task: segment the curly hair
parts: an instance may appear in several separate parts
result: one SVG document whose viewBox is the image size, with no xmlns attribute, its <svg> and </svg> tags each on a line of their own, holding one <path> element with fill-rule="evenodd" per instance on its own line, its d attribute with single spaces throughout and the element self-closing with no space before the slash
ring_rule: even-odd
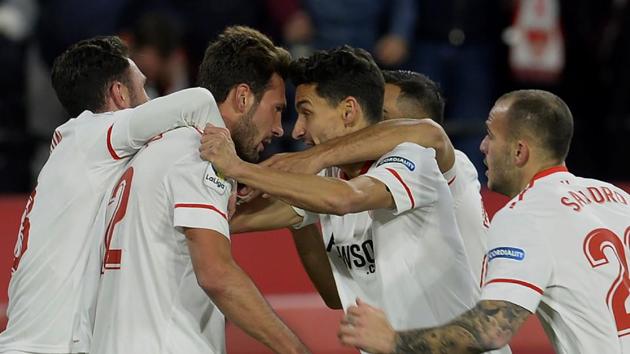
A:
<svg viewBox="0 0 630 354">
<path fill-rule="evenodd" d="M 243 26 L 233 26 L 227 28 L 215 41 L 210 43 L 206 50 L 204 58 L 199 70 L 198 81 L 199 86 L 206 88 L 213 94 L 217 102 L 224 102 L 230 90 L 238 84 L 245 83 L 251 88 L 256 98 L 260 100 L 267 88 L 273 73 L 280 75 L 285 80 L 291 60 L 290 54 L 284 49 L 276 46 L 267 36 L 251 28 Z"/>
<path fill-rule="evenodd" d="M 348 96 L 355 97 L 362 107 L 369 122 L 376 123 L 382 119 L 382 111 L 384 96 L 384 78 L 380 70 L 369 53 L 365 50 L 345 45 L 334 49 L 318 51 L 309 57 L 296 60 L 291 65 L 289 76 L 295 86 L 306 84 L 315 84 L 317 94 L 326 100 L 331 105 L 336 105 Z"/>
<path fill-rule="evenodd" d="M 70 115 L 75 117 L 85 110 L 96 112 L 102 111 L 104 107 L 106 94 L 110 84 L 116 80 L 128 84 L 129 80 L 129 72 L 128 49 L 118 36 L 105 36 L 97 37 L 81 41 L 73 45 L 55 59 L 52 69 L 51 77 L 52 84 L 59 100 Z"/>
</svg>

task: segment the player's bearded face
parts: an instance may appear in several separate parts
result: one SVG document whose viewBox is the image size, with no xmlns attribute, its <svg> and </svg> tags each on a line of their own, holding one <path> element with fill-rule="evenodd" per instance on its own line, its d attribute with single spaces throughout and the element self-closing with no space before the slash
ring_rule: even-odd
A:
<svg viewBox="0 0 630 354">
<path fill-rule="evenodd" d="M 254 163 L 258 161 L 259 157 L 259 153 L 257 147 L 257 142 L 258 131 L 253 121 L 254 115 L 258 106 L 257 102 L 242 117 L 231 133 L 234 142 L 237 155 L 245 161 Z"/>
</svg>

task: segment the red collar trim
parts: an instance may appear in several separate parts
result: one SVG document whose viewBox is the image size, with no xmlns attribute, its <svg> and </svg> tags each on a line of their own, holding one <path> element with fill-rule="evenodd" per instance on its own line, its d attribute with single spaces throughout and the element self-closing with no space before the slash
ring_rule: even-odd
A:
<svg viewBox="0 0 630 354">
<path fill-rule="evenodd" d="M 539 179 L 555 173 L 562 172 L 568 172 L 568 170 L 566 166 L 554 166 L 547 169 L 541 171 L 536 174 L 535 174 L 530 183 L 530 185 L 533 185 L 533 182 Z"/>
<path fill-rule="evenodd" d="M 365 161 L 363 165 L 360 170 L 359 175 L 361 175 L 365 174 L 374 163 L 376 161 L 372 160 L 368 160 L 370 161 Z M 349 176 L 345 173 L 346 172 L 341 171 L 340 178 L 346 180 L 350 180 Z"/>
</svg>

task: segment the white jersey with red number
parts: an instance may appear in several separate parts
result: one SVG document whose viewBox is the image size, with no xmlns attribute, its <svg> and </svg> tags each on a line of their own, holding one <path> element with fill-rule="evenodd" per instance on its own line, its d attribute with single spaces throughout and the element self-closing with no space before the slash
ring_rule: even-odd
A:
<svg viewBox="0 0 630 354">
<path fill-rule="evenodd" d="M 91 232 L 102 199 L 122 172 L 131 155 L 141 148 L 143 144 L 157 134 L 177 126 L 188 125 L 203 126 L 218 109 L 211 94 L 207 90 L 194 88 L 152 101 L 133 109 L 97 114 L 87 111 L 57 128 L 53 136 L 51 155 L 39 175 L 36 188 L 28 200 L 15 248 L 15 258 L 9 288 L 8 322 L 6 330 L 0 334 L 0 351 L 16 350 L 28 352 L 86 352 L 90 343 L 82 343 L 75 333 L 75 326 L 82 310 L 81 303 L 82 285 L 89 253 L 103 236 Z"/>
<path fill-rule="evenodd" d="M 481 299 L 509 301 L 537 314 L 558 354 L 630 354 L 630 315 L 627 304 L 630 299 L 630 283 L 628 261 L 630 250 L 630 196 L 619 188 L 601 181 L 577 177 L 567 171 L 565 167 L 559 166 L 543 171 L 536 175 L 528 187 L 496 214 L 490 228 L 487 273 Z"/>
<path fill-rule="evenodd" d="M 183 227 L 215 230 L 229 239 L 227 207 L 232 186 L 215 172 L 211 164 L 200 159 L 198 149 L 201 134 L 192 128 L 181 128 L 164 134 L 163 138 L 152 142 L 135 157 L 113 191 L 107 209 L 109 222 L 104 247 L 103 273 L 99 290 L 91 354 L 142 353 L 162 354 L 172 353 L 225 353 L 224 316 L 198 284 L 193 268 Z"/>
<path fill-rule="evenodd" d="M 455 216 L 463 241 L 476 282 L 480 280 L 484 257 L 487 251 L 487 243 L 489 223 L 488 217 L 485 210 L 480 192 L 480 185 L 477 172 L 473 164 L 463 152 L 455 150 L 455 162 L 453 167 L 448 171 L 444 173 L 452 194 L 454 203 Z"/>
</svg>

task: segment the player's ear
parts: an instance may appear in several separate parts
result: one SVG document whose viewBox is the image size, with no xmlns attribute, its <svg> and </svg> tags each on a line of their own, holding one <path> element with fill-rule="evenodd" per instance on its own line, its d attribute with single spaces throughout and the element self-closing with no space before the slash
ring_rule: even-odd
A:
<svg viewBox="0 0 630 354">
<path fill-rule="evenodd" d="M 131 107 L 129 91 L 128 87 L 119 81 L 115 80 L 110 85 L 107 94 L 107 99 L 114 104 L 117 109 L 125 109 Z"/>
<path fill-rule="evenodd" d="M 349 127 L 353 126 L 358 123 L 359 116 L 360 112 L 358 101 L 353 96 L 348 96 L 340 103 L 340 107 L 344 124 L 345 127 Z"/>
<path fill-rule="evenodd" d="M 252 107 L 255 102 L 255 97 L 249 85 L 243 83 L 236 86 L 235 89 L 235 94 L 233 98 L 233 103 L 236 111 L 240 113 L 246 113 Z"/>
<path fill-rule="evenodd" d="M 529 161 L 530 155 L 530 147 L 529 143 L 525 140 L 517 140 L 513 157 L 514 158 L 514 162 L 517 167 L 522 167 Z"/>
</svg>

